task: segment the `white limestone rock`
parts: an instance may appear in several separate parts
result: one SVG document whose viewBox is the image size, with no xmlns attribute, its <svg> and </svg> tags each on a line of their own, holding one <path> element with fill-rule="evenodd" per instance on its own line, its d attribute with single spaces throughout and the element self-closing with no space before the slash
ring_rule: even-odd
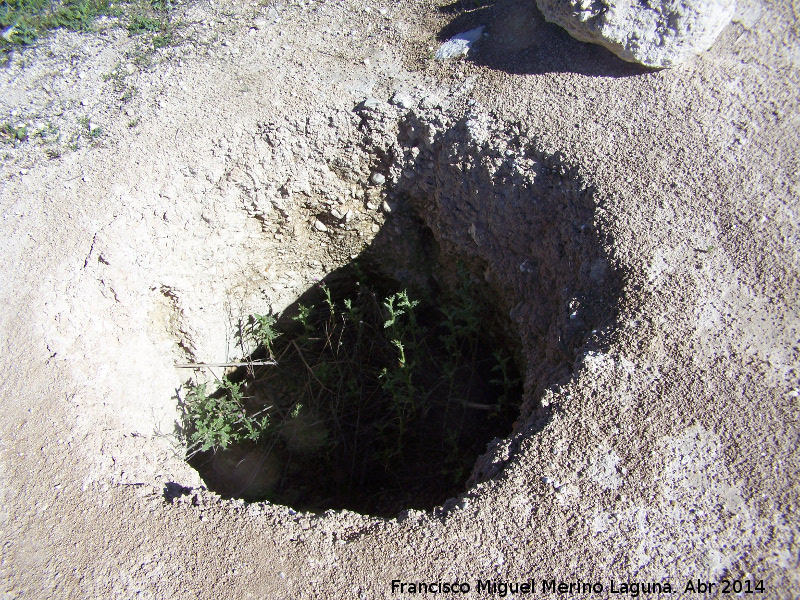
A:
<svg viewBox="0 0 800 600">
<path fill-rule="evenodd" d="M 481 39 L 485 26 L 480 26 L 469 31 L 460 33 L 442 44 L 435 54 L 435 59 L 441 61 L 453 58 L 466 56 L 477 41 Z"/>
<path fill-rule="evenodd" d="M 734 16 L 736 0 L 535 0 L 545 19 L 563 27 L 576 39 L 603 45 L 622 59 L 652 67 L 670 67 L 684 62 L 693 56 L 710 48 L 716 38 Z"/>
</svg>

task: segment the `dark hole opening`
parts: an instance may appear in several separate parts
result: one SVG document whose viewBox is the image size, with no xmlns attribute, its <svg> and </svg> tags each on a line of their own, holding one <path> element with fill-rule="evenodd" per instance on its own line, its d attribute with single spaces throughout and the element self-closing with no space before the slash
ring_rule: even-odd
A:
<svg viewBox="0 0 800 600">
<path fill-rule="evenodd" d="M 461 493 L 476 461 L 493 438 L 507 436 L 518 413 L 523 386 L 511 352 L 492 333 L 490 307 L 481 301 L 474 279 L 463 268 L 447 290 L 431 276 L 425 285 L 403 284 L 366 259 L 337 270 L 307 292 L 278 318 L 253 316 L 243 327 L 244 335 L 256 335 L 264 342 L 251 359 L 273 359 L 276 364 L 240 368 L 215 392 L 187 398 L 187 406 L 207 405 L 211 410 L 186 414 L 191 464 L 210 488 L 224 496 L 254 501 L 267 500 L 305 510 L 347 509 L 388 518 L 407 508 L 428 510 Z M 230 438 L 203 449 L 203 435 L 225 424 L 214 411 L 238 411 L 229 421 Z"/>
</svg>

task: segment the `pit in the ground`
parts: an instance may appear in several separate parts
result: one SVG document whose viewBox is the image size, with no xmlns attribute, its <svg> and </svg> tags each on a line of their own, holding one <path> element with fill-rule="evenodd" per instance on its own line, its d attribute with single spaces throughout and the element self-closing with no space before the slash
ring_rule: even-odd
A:
<svg viewBox="0 0 800 600">
<path fill-rule="evenodd" d="M 254 335 L 263 343 L 251 359 L 276 363 L 242 368 L 225 378 L 216 392 L 196 388 L 186 401 L 190 461 L 210 488 L 224 496 L 279 503 L 301 510 L 345 509 L 388 518 L 410 508 L 427 510 L 462 492 L 475 462 L 491 439 L 508 435 L 519 410 L 522 385 L 510 351 L 498 344 L 488 327 L 490 308 L 479 299 L 473 278 L 463 269 L 451 290 L 413 291 L 361 263 L 354 263 L 326 277 L 278 318 L 254 315 L 242 328 L 243 335 Z"/>
</svg>

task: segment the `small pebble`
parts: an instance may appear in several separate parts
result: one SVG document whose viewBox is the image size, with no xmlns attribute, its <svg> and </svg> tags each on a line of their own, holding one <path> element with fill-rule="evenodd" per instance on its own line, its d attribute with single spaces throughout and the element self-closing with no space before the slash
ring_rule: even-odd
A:
<svg viewBox="0 0 800 600">
<path fill-rule="evenodd" d="M 316 220 L 314 224 L 315 229 L 321 232 L 325 232 L 328 230 L 324 223 L 318 220 Z"/>
<path fill-rule="evenodd" d="M 376 172 L 371 177 L 371 181 L 374 185 L 379 186 L 384 184 L 386 180 L 384 175 Z"/>
<path fill-rule="evenodd" d="M 258 18 L 253 21 L 253 26 L 254 28 L 259 30 L 264 29 L 267 25 L 267 20 L 263 18 Z"/>
<path fill-rule="evenodd" d="M 367 202 L 366 207 L 370 210 L 377 210 L 378 206 L 378 205 L 372 202 Z"/>
<path fill-rule="evenodd" d="M 330 213 L 334 218 L 338 219 L 342 219 L 344 215 L 338 210 L 335 208 L 331 208 Z"/>
<path fill-rule="evenodd" d="M 363 107 L 368 110 L 376 110 L 380 106 L 381 102 L 375 98 L 371 97 L 366 99 L 363 103 Z"/>
<path fill-rule="evenodd" d="M 371 229 L 372 233 L 378 233 L 380 230 L 380 226 L 376 224 L 371 225 Z"/>
<path fill-rule="evenodd" d="M 391 103 L 405 109 L 409 110 L 415 107 L 416 103 L 414 99 L 410 96 L 401 92 L 396 92 L 393 96 L 389 103 Z"/>
</svg>

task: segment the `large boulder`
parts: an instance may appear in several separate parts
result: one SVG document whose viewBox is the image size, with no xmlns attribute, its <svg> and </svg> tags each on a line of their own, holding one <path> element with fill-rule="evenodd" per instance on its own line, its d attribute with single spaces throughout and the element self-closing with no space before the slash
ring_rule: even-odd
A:
<svg viewBox="0 0 800 600">
<path fill-rule="evenodd" d="M 709 48 L 722 30 L 734 15 L 735 0 L 536 0 L 538 6 L 548 21 L 558 24 L 579 40 L 603 45 L 622 59 L 653 67 L 668 67 L 676 65 Z"/>
</svg>

